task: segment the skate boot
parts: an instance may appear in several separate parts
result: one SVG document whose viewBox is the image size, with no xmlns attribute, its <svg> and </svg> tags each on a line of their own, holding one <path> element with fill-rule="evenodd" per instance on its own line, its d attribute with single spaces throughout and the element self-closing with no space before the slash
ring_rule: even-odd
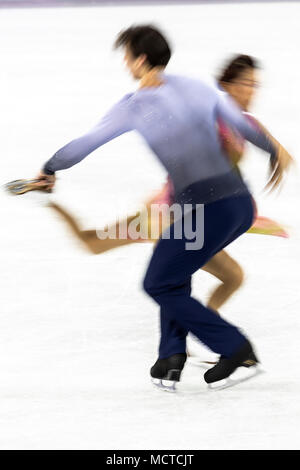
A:
<svg viewBox="0 0 300 470">
<path fill-rule="evenodd" d="M 213 361 L 203 360 L 197 356 L 188 355 L 187 359 L 189 363 L 190 364 L 194 366 L 208 369 L 218 363 L 218 361 Z M 250 367 L 258 365 L 259 361 L 256 356 L 254 352 L 253 351 L 248 355 L 250 356 L 239 365 L 242 367 L 248 368 Z M 220 359 L 225 359 L 226 357 L 222 355 L 221 354 Z"/>
<path fill-rule="evenodd" d="M 249 379 L 253 377 L 262 371 L 257 367 L 258 361 L 249 341 L 246 341 L 243 345 L 232 357 L 228 357 L 221 356 L 217 364 L 206 372 L 204 375 L 205 382 L 209 384 L 209 388 L 214 390 L 226 388 Z M 241 378 L 234 379 L 230 377 L 240 366 L 248 368 L 247 373 Z"/>
<path fill-rule="evenodd" d="M 176 383 L 180 381 L 180 377 L 187 357 L 186 353 L 179 353 L 171 356 L 167 358 L 162 359 L 158 359 L 151 369 L 150 372 L 152 379 L 152 383 L 156 386 L 163 390 L 171 392 L 176 392 Z"/>
<path fill-rule="evenodd" d="M 255 354 L 253 350 L 252 350 L 250 354 L 249 353 L 249 357 L 240 364 L 241 367 L 245 367 L 248 368 L 254 366 L 256 366 L 259 362 L 259 361 Z M 225 356 L 221 356 L 221 359 L 225 359 Z M 217 364 L 217 362 L 214 363 Z"/>
<path fill-rule="evenodd" d="M 252 351 L 247 359 L 243 361 L 242 366 L 248 368 L 257 366 L 259 363 L 259 361 L 253 350 Z"/>
</svg>

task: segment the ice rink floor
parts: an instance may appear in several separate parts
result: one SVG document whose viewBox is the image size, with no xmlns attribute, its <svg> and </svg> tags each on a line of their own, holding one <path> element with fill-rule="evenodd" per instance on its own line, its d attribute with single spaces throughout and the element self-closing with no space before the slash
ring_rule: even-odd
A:
<svg viewBox="0 0 300 470">
<path fill-rule="evenodd" d="M 1 304 L 0 325 L 0 449 L 299 449 L 300 344 L 299 235 L 299 170 L 295 167 L 280 194 L 266 197 L 262 192 L 268 168 L 266 155 L 249 147 L 243 169 L 256 198 L 260 214 L 272 217 L 288 226 L 292 236 L 288 239 L 257 235 L 244 235 L 228 249 L 243 266 L 247 278 L 241 289 L 222 310 L 224 317 L 242 328 L 254 342 L 266 373 L 254 380 L 224 391 L 208 392 L 202 377 L 203 370 L 187 365 L 176 396 L 154 390 L 149 381 L 149 369 L 156 358 L 158 335 L 158 308 L 142 291 L 141 284 L 152 249 L 150 244 L 133 245 L 98 256 L 89 255 L 71 235 L 61 219 L 46 206 L 47 195 L 30 194 L 15 198 L 0 191 Z M 258 117 L 298 160 L 299 152 L 299 126 L 300 70 L 298 61 L 300 3 L 269 4 L 80 8 L 0 10 L 1 144 L 0 183 L 35 176 L 42 165 L 58 148 L 90 128 L 115 101 L 136 86 L 124 70 L 121 55 L 112 51 L 112 43 L 119 30 L 133 23 L 152 22 L 166 30 L 174 46 L 174 55 L 168 71 L 211 79 L 233 52 L 252 54 L 262 60 L 261 87 L 253 108 Z M 70 170 L 60 173 L 55 193 L 51 197 L 71 211 L 85 228 L 101 227 L 116 216 L 133 210 L 164 182 L 165 173 L 137 134 L 128 134 L 107 145 Z M 194 277 L 193 294 L 204 302 L 216 282 L 207 273 L 199 272 Z M 210 351 L 190 340 L 190 349 L 205 359 L 215 357 Z"/>
</svg>

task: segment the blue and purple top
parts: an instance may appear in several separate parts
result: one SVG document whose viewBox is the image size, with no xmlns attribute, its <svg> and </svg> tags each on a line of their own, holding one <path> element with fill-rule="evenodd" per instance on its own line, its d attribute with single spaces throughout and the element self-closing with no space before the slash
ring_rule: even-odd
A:
<svg viewBox="0 0 300 470">
<path fill-rule="evenodd" d="M 275 150 L 268 136 L 260 129 L 251 123 L 228 95 L 221 94 L 217 89 L 198 80 L 180 76 L 163 75 L 163 84 L 158 87 L 142 88 L 133 93 L 125 95 L 121 101 L 114 105 L 95 127 L 82 136 L 72 141 L 58 151 L 54 155 L 45 165 L 43 170 L 48 175 L 75 165 L 96 149 L 113 139 L 127 132 L 135 130 L 141 135 L 165 168 L 173 182 L 175 193 L 175 201 L 181 203 L 208 203 L 227 197 L 248 193 L 248 187 L 232 167 L 226 155 L 218 134 L 217 122 L 219 118 L 230 127 L 237 130 L 240 135 L 253 144 L 274 156 Z"/>
</svg>

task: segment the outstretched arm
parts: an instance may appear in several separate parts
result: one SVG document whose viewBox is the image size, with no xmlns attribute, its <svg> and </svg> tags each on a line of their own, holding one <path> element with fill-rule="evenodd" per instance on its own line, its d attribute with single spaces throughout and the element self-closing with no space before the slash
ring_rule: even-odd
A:
<svg viewBox="0 0 300 470">
<path fill-rule="evenodd" d="M 69 168 L 78 163 L 99 147 L 128 131 L 132 130 L 133 128 L 128 109 L 127 100 L 128 96 L 126 96 L 109 111 L 94 128 L 82 136 L 72 141 L 57 151 L 51 159 L 47 161 L 43 167 L 41 174 L 39 175 L 41 179 L 46 178 L 53 186 L 55 172 L 61 170 Z"/>
</svg>

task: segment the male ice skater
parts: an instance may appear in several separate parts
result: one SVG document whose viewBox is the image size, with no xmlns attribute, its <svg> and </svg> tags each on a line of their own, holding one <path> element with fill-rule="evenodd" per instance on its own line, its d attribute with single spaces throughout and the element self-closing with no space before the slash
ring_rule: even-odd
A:
<svg viewBox="0 0 300 470">
<path fill-rule="evenodd" d="M 141 82 L 137 91 L 127 95 L 111 109 L 91 131 L 69 143 L 57 152 L 44 166 L 39 176 L 50 187 L 54 185 L 56 171 L 68 168 L 79 162 L 100 146 L 128 131 L 135 130 L 139 132 L 166 169 L 174 185 L 176 203 L 192 209 L 171 225 L 169 236 L 161 238 L 155 249 L 144 280 L 144 290 L 160 305 L 161 317 L 161 337 L 158 360 L 151 369 L 151 377 L 161 380 L 179 381 L 186 358 L 186 336 L 189 331 L 209 348 L 220 355 L 220 361 L 203 375 L 207 383 L 214 383 L 227 378 L 247 359 L 256 360 L 251 344 L 240 331 L 191 296 L 191 276 L 213 256 L 250 228 L 254 214 L 251 196 L 246 185 L 230 164 L 222 149 L 216 130 L 216 119 L 220 118 L 245 138 L 271 155 L 271 185 L 277 185 L 290 162 L 290 157 L 272 138 L 246 120 L 237 106 L 227 98 L 221 97 L 217 91 L 200 81 L 180 76 L 165 75 L 164 70 L 171 56 L 169 44 L 163 34 L 154 27 L 145 25 L 128 28 L 118 35 L 115 46 L 124 48 L 126 65 L 134 78 Z M 195 228 L 200 219 L 201 204 L 204 204 L 204 245 L 195 250 L 186 248 L 190 240 L 184 232 L 180 238 L 176 232 L 178 225 L 190 220 Z"/>
</svg>

